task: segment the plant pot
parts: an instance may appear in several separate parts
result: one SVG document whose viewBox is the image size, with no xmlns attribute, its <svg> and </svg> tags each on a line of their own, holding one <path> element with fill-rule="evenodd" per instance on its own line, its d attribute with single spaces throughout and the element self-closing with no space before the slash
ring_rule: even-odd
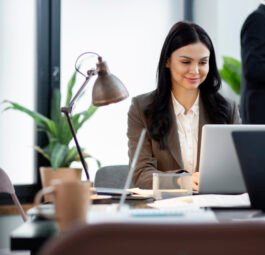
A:
<svg viewBox="0 0 265 255">
<path fill-rule="evenodd" d="M 62 181 L 77 180 L 81 180 L 82 169 L 80 168 L 59 168 L 55 169 L 50 167 L 40 167 L 40 173 L 42 186 L 43 188 L 47 187 L 51 185 L 52 180 L 57 179 L 61 180 Z M 44 197 L 44 201 L 47 202 L 53 202 L 53 196 L 49 195 L 45 195 Z"/>
</svg>

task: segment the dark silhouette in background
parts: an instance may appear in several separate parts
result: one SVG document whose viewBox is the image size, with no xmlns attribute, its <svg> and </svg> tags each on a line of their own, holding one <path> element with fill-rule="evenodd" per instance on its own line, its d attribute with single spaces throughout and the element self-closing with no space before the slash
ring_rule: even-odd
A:
<svg viewBox="0 0 265 255">
<path fill-rule="evenodd" d="M 256 124 L 260 124 L 265 123 L 265 1 L 263 0 L 259 7 L 248 16 L 243 25 L 241 31 L 241 48 L 242 68 L 241 97 L 240 110 L 243 123 Z"/>
</svg>

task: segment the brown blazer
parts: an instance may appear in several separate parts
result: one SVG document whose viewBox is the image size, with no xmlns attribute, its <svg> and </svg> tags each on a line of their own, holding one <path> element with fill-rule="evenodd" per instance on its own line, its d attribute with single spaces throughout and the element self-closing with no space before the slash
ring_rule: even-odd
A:
<svg viewBox="0 0 265 255">
<path fill-rule="evenodd" d="M 146 189 L 152 188 L 152 174 L 158 172 L 166 172 L 170 171 L 177 172 L 183 170 L 183 165 L 178 134 L 178 128 L 176 122 L 174 121 L 167 138 L 168 144 L 168 149 L 162 150 L 159 147 L 159 143 L 152 139 L 148 131 L 147 132 L 140 156 L 136 166 L 133 178 L 134 184 L 138 187 Z M 143 128 L 147 128 L 147 123 L 144 114 L 144 110 L 151 101 L 152 99 L 152 92 L 135 97 L 132 99 L 132 103 L 128 113 L 128 130 L 127 130 L 130 164 L 134 154 L 141 131 Z M 196 171 L 198 171 L 198 165 L 199 160 L 202 125 L 206 124 L 211 124 L 207 116 L 202 100 L 199 100 L 199 124 L 198 147 L 198 153 Z M 235 103 L 229 102 L 231 106 L 231 115 L 230 122 L 231 124 L 240 123 L 239 113 Z M 175 119 L 173 106 L 171 102 L 170 112 L 171 116 Z"/>
</svg>

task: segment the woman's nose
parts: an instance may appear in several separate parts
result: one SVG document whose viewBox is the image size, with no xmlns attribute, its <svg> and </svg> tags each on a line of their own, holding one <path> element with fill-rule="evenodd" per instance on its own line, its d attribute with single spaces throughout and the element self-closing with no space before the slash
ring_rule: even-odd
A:
<svg viewBox="0 0 265 255">
<path fill-rule="evenodd" d="M 198 74 L 199 72 L 199 65 L 195 64 L 193 66 L 192 64 L 189 72 L 193 74 Z"/>
</svg>

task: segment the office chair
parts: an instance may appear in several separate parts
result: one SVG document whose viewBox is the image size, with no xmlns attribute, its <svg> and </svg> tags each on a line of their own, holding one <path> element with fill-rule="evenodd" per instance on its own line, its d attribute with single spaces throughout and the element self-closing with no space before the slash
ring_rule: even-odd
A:
<svg viewBox="0 0 265 255">
<path fill-rule="evenodd" d="M 127 165 L 114 165 L 110 166 L 106 166 L 99 169 L 96 173 L 94 183 L 94 187 L 112 188 L 116 188 L 120 189 L 124 188 L 126 180 L 129 170 L 129 166 Z M 133 187 L 132 183 L 130 187 Z"/>
<path fill-rule="evenodd" d="M 27 220 L 27 216 L 22 207 L 16 195 L 14 187 L 9 178 L 7 174 L 0 168 L 0 193 L 6 193 L 10 194 L 12 199 L 18 210 L 24 222 L 25 221 Z"/>
<path fill-rule="evenodd" d="M 88 255 L 125 255 L 159 255 L 163 254 L 168 255 L 237 255 L 235 254 L 246 255 L 253 254 L 257 255 L 264 254 L 265 223 L 242 223 L 206 224 L 143 224 L 115 223 L 86 225 L 80 226 L 60 235 L 55 239 L 47 243 L 40 252 L 40 255 Z"/>
</svg>

